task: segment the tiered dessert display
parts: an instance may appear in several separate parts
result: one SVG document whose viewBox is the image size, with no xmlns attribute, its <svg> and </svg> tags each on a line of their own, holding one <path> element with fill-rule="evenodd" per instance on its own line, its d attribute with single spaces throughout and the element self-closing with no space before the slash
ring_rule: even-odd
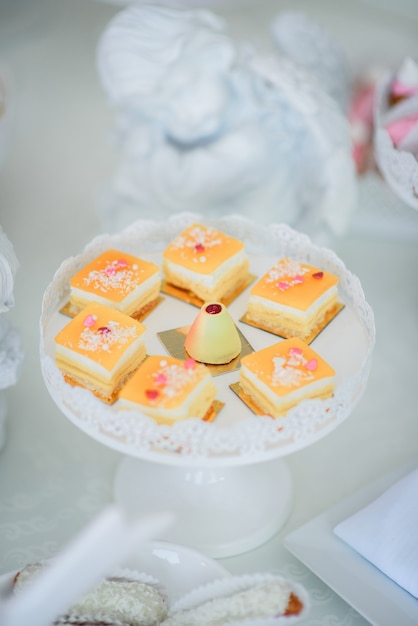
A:
<svg viewBox="0 0 418 626">
<path fill-rule="evenodd" d="M 77 427 L 96 440 L 124 454 L 115 479 L 115 500 L 138 512 L 170 508 L 176 513 L 176 521 L 165 538 L 196 547 L 212 556 L 223 557 L 253 548 L 271 537 L 287 519 L 292 505 L 292 483 L 285 457 L 314 443 L 332 431 L 348 417 L 364 391 L 367 383 L 375 337 L 374 317 L 358 280 L 331 250 L 319 247 L 306 236 L 283 224 L 260 225 L 240 216 L 226 216 L 218 220 L 208 220 L 200 215 L 182 213 L 164 222 L 138 221 L 119 234 L 102 235 L 93 240 L 80 255 L 64 261 L 44 294 L 41 322 L 41 366 L 47 388 L 60 409 Z M 162 266 L 164 250 L 187 228 L 197 222 L 212 227 L 244 243 L 249 262 L 249 278 L 228 303 L 211 302 L 204 315 L 218 317 L 226 306 L 242 340 L 242 352 L 228 363 L 208 365 L 216 388 L 216 407 L 210 419 L 187 418 L 161 423 L 138 409 L 122 407 L 122 397 L 109 405 L 78 384 L 68 383 L 55 362 L 55 338 L 70 321 L 65 311 L 69 301 L 71 277 L 107 249 L 116 249 Z M 297 345 L 291 348 L 297 367 L 303 362 L 311 382 L 321 361 L 311 354 L 319 354 L 334 374 L 331 391 L 300 401 L 281 418 L 257 414 L 236 389 L 240 377 L 241 357 L 266 348 L 284 339 L 246 319 L 251 287 L 282 258 L 297 259 L 314 285 L 329 273 L 338 277 L 338 307 L 309 341 L 309 358 L 305 359 Z M 145 327 L 146 355 L 157 356 L 159 370 L 154 372 L 155 389 L 147 385 L 143 395 L 150 404 L 174 375 L 168 371 L 179 338 L 186 370 L 197 366 L 184 347 L 187 337 L 190 350 L 197 349 L 190 328 L 209 323 L 198 319 L 202 307 L 175 292 L 163 281 L 160 299 L 141 322 Z M 89 314 L 85 330 L 85 337 L 90 333 L 94 320 Z M 108 335 L 101 325 L 100 335 Z M 322 268 L 318 272 L 307 268 Z"/>
</svg>

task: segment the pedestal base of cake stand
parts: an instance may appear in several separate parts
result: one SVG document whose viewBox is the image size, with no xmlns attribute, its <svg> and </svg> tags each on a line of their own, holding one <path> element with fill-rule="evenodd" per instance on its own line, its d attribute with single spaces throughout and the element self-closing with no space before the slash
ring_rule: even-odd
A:
<svg viewBox="0 0 418 626">
<path fill-rule="evenodd" d="M 282 458 L 249 465 L 226 467 L 173 466 L 125 457 L 120 464 L 115 477 L 114 494 L 116 502 L 130 512 L 140 514 L 165 510 L 173 511 L 175 518 L 173 524 L 163 536 L 155 539 L 162 539 L 194 548 L 213 558 L 223 558 L 246 552 L 264 543 L 280 530 L 289 516 L 293 501 L 293 492 L 291 476 L 286 463 Z"/>
</svg>

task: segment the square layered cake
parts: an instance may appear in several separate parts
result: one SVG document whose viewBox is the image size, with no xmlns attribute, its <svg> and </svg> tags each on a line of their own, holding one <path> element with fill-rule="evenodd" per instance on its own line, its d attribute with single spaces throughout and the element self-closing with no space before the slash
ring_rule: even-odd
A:
<svg viewBox="0 0 418 626">
<path fill-rule="evenodd" d="M 195 294 L 202 302 L 211 301 L 222 301 L 238 290 L 247 283 L 249 272 L 249 262 L 244 243 L 213 228 L 198 224 L 193 224 L 180 233 L 166 248 L 163 254 L 163 275 L 168 284 Z"/>
<path fill-rule="evenodd" d="M 271 331 L 286 338 L 296 336 L 308 341 L 313 333 L 322 327 L 339 308 L 338 299 L 338 277 L 331 273 L 305 263 L 287 257 L 281 259 L 251 288 L 247 307 L 246 318 L 249 322 Z"/>
<path fill-rule="evenodd" d="M 102 253 L 76 273 L 70 280 L 70 293 L 69 310 L 71 314 L 76 314 L 91 302 L 98 302 L 134 317 L 140 319 L 157 304 L 161 286 L 161 270 L 156 264 L 114 249 L 109 249 Z"/>
<path fill-rule="evenodd" d="M 87 306 L 66 325 L 55 337 L 55 350 L 56 364 L 63 373 L 67 382 L 80 385 L 90 390 L 105 402 L 111 403 L 116 399 L 118 391 L 147 355 L 144 341 L 145 325 L 125 314 L 99 303 L 94 303 Z"/>
<path fill-rule="evenodd" d="M 216 396 L 217 390 L 212 377 L 207 367 L 191 359 L 183 360 L 168 356 L 150 355 L 142 364 L 121 391 L 119 398 L 119 403 L 121 408 L 137 410 L 153 418 L 156 422 L 169 425 L 190 417 L 195 417 L 203 419 L 208 416 Z"/>
<path fill-rule="evenodd" d="M 327 362 L 308 345 L 298 338 L 289 338 L 281 341 L 246 356 L 242 359 L 239 382 L 241 391 L 260 412 L 276 418 L 284 415 L 292 408 L 303 400 L 317 398 L 325 399 L 333 395 L 335 383 L 335 371 Z"/>
</svg>

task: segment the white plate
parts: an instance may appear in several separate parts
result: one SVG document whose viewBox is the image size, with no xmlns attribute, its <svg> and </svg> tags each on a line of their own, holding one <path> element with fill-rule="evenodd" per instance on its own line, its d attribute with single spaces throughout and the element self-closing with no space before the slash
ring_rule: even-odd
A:
<svg viewBox="0 0 418 626">
<path fill-rule="evenodd" d="M 367 383 L 374 343 L 374 318 L 359 282 L 332 251 L 316 246 L 307 237 L 283 224 L 272 224 L 267 227 L 258 226 L 250 220 L 236 216 L 225 216 L 218 220 L 206 220 L 201 215 L 181 214 L 163 222 L 138 221 L 120 234 L 99 236 L 90 243 L 82 253 L 63 262 L 44 294 L 41 319 L 41 368 L 47 388 L 60 409 L 75 424 L 95 439 L 130 456 L 172 464 L 208 463 L 222 465 L 241 465 L 279 457 L 303 448 L 326 435 L 346 419 L 361 396 Z M 191 223 L 203 221 L 245 241 L 249 255 L 252 275 L 260 276 L 282 256 L 291 256 L 337 274 L 340 280 L 340 297 L 346 306 L 315 340 L 313 346 L 336 371 L 335 393 L 331 399 L 302 402 L 279 423 L 266 416 L 255 416 L 229 388 L 229 384 L 237 382 L 239 373 L 233 372 L 216 377 L 217 398 L 225 404 L 213 424 L 194 419 L 184 420 L 172 426 L 160 425 L 139 412 L 118 410 L 118 401 L 110 407 L 85 390 L 67 385 L 55 364 L 55 334 L 69 321 L 59 311 L 68 300 L 70 278 L 76 271 L 100 252 L 110 247 L 119 248 L 160 264 L 163 249 L 180 231 Z M 166 354 L 157 332 L 191 324 L 199 309 L 166 295 L 161 304 L 144 320 L 147 329 L 146 346 L 148 354 Z M 242 332 L 256 351 L 280 338 L 240 322 L 247 308 L 249 286 L 229 307 L 230 312 Z"/>
<path fill-rule="evenodd" d="M 126 563 L 127 567 L 148 573 L 158 579 L 164 586 L 168 594 L 170 604 L 175 600 L 196 587 L 215 580 L 231 576 L 230 572 L 217 562 L 198 551 L 188 547 L 165 541 L 154 541 L 143 547 Z"/>
<path fill-rule="evenodd" d="M 404 626 L 416 626 L 418 622 L 418 601 L 336 536 L 332 530 L 338 523 L 366 505 L 418 465 L 418 459 L 379 479 L 320 515 L 287 536 L 284 542 L 286 548 L 371 623 L 375 626 L 393 626 L 397 624 Z"/>
<path fill-rule="evenodd" d="M 230 572 L 214 560 L 193 549 L 173 543 L 162 541 L 152 541 L 141 547 L 123 566 L 144 573 L 145 573 L 159 580 L 166 590 L 170 605 L 179 598 L 198 586 L 206 584 L 215 580 L 231 576 Z M 13 578 L 17 571 L 13 571 L 0 576 L 0 597 L 11 590 Z"/>
</svg>

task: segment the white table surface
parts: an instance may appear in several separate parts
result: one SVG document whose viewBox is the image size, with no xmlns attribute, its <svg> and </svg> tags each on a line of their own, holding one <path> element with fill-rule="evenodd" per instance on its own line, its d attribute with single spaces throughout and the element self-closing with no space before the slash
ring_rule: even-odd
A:
<svg viewBox="0 0 418 626">
<path fill-rule="evenodd" d="M 113 118 L 98 83 L 94 61 L 97 39 L 112 15 L 120 8 L 114 4 L 87 0 L 7 0 L 0 3 L 0 62 L 9 72 L 14 116 L 7 157 L 0 174 L 0 223 L 13 243 L 20 262 L 15 288 L 16 305 L 9 316 L 22 335 L 26 356 L 18 384 L 8 390 L 7 442 L 0 454 L 0 574 L 19 567 L 27 562 L 54 554 L 97 512 L 112 499 L 113 478 L 122 456 L 84 435 L 60 413 L 44 386 L 39 365 L 39 318 L 43 292 L 62 260 L 79 252 L 101 229 L 96 207 L 105 182 L 112 174 L 116 158 L 109 140 Z M 273 570 L 301 581 L 312 595 L 312 609 L 305 624 L 359 625 L 368 623 L 297 560 L 282 545 L 286 534 L 372 481 L 418 456 L 417 362 L 418 344 L 418 240 L 404 224 L 417 228 L 418 213 L 399 205 L 394 219 L 404 228 L 382 232 L 361 226 L 361 206 L 349 233 L 333 247 L 351 271 L 359 277 L 376 317 L 377 340 L 368 389 L 350 417 L 340 427 L 319 442 L 287 458 L 294 482 L 295 505 L 285 526 L 271 541 L 245 554 L 221 560 L 232 573 Z M 339 41 L 347 55 L 353 74 L 367 63 L 397 64 L 405 55 L 417 55 L 418 21 L 413 2 L 392 3 L 411 15 L 403 16 L 390 9 L 391 2 L 276 1 L 239 3 L 239 9 L 222 12 L 229 18 L 233 35 L 266 46 L 269 20 L 282 8 L 307 10 Z M 394 202 L 389 192 L 383 196 L 382 211 Z"/>
</svg>

